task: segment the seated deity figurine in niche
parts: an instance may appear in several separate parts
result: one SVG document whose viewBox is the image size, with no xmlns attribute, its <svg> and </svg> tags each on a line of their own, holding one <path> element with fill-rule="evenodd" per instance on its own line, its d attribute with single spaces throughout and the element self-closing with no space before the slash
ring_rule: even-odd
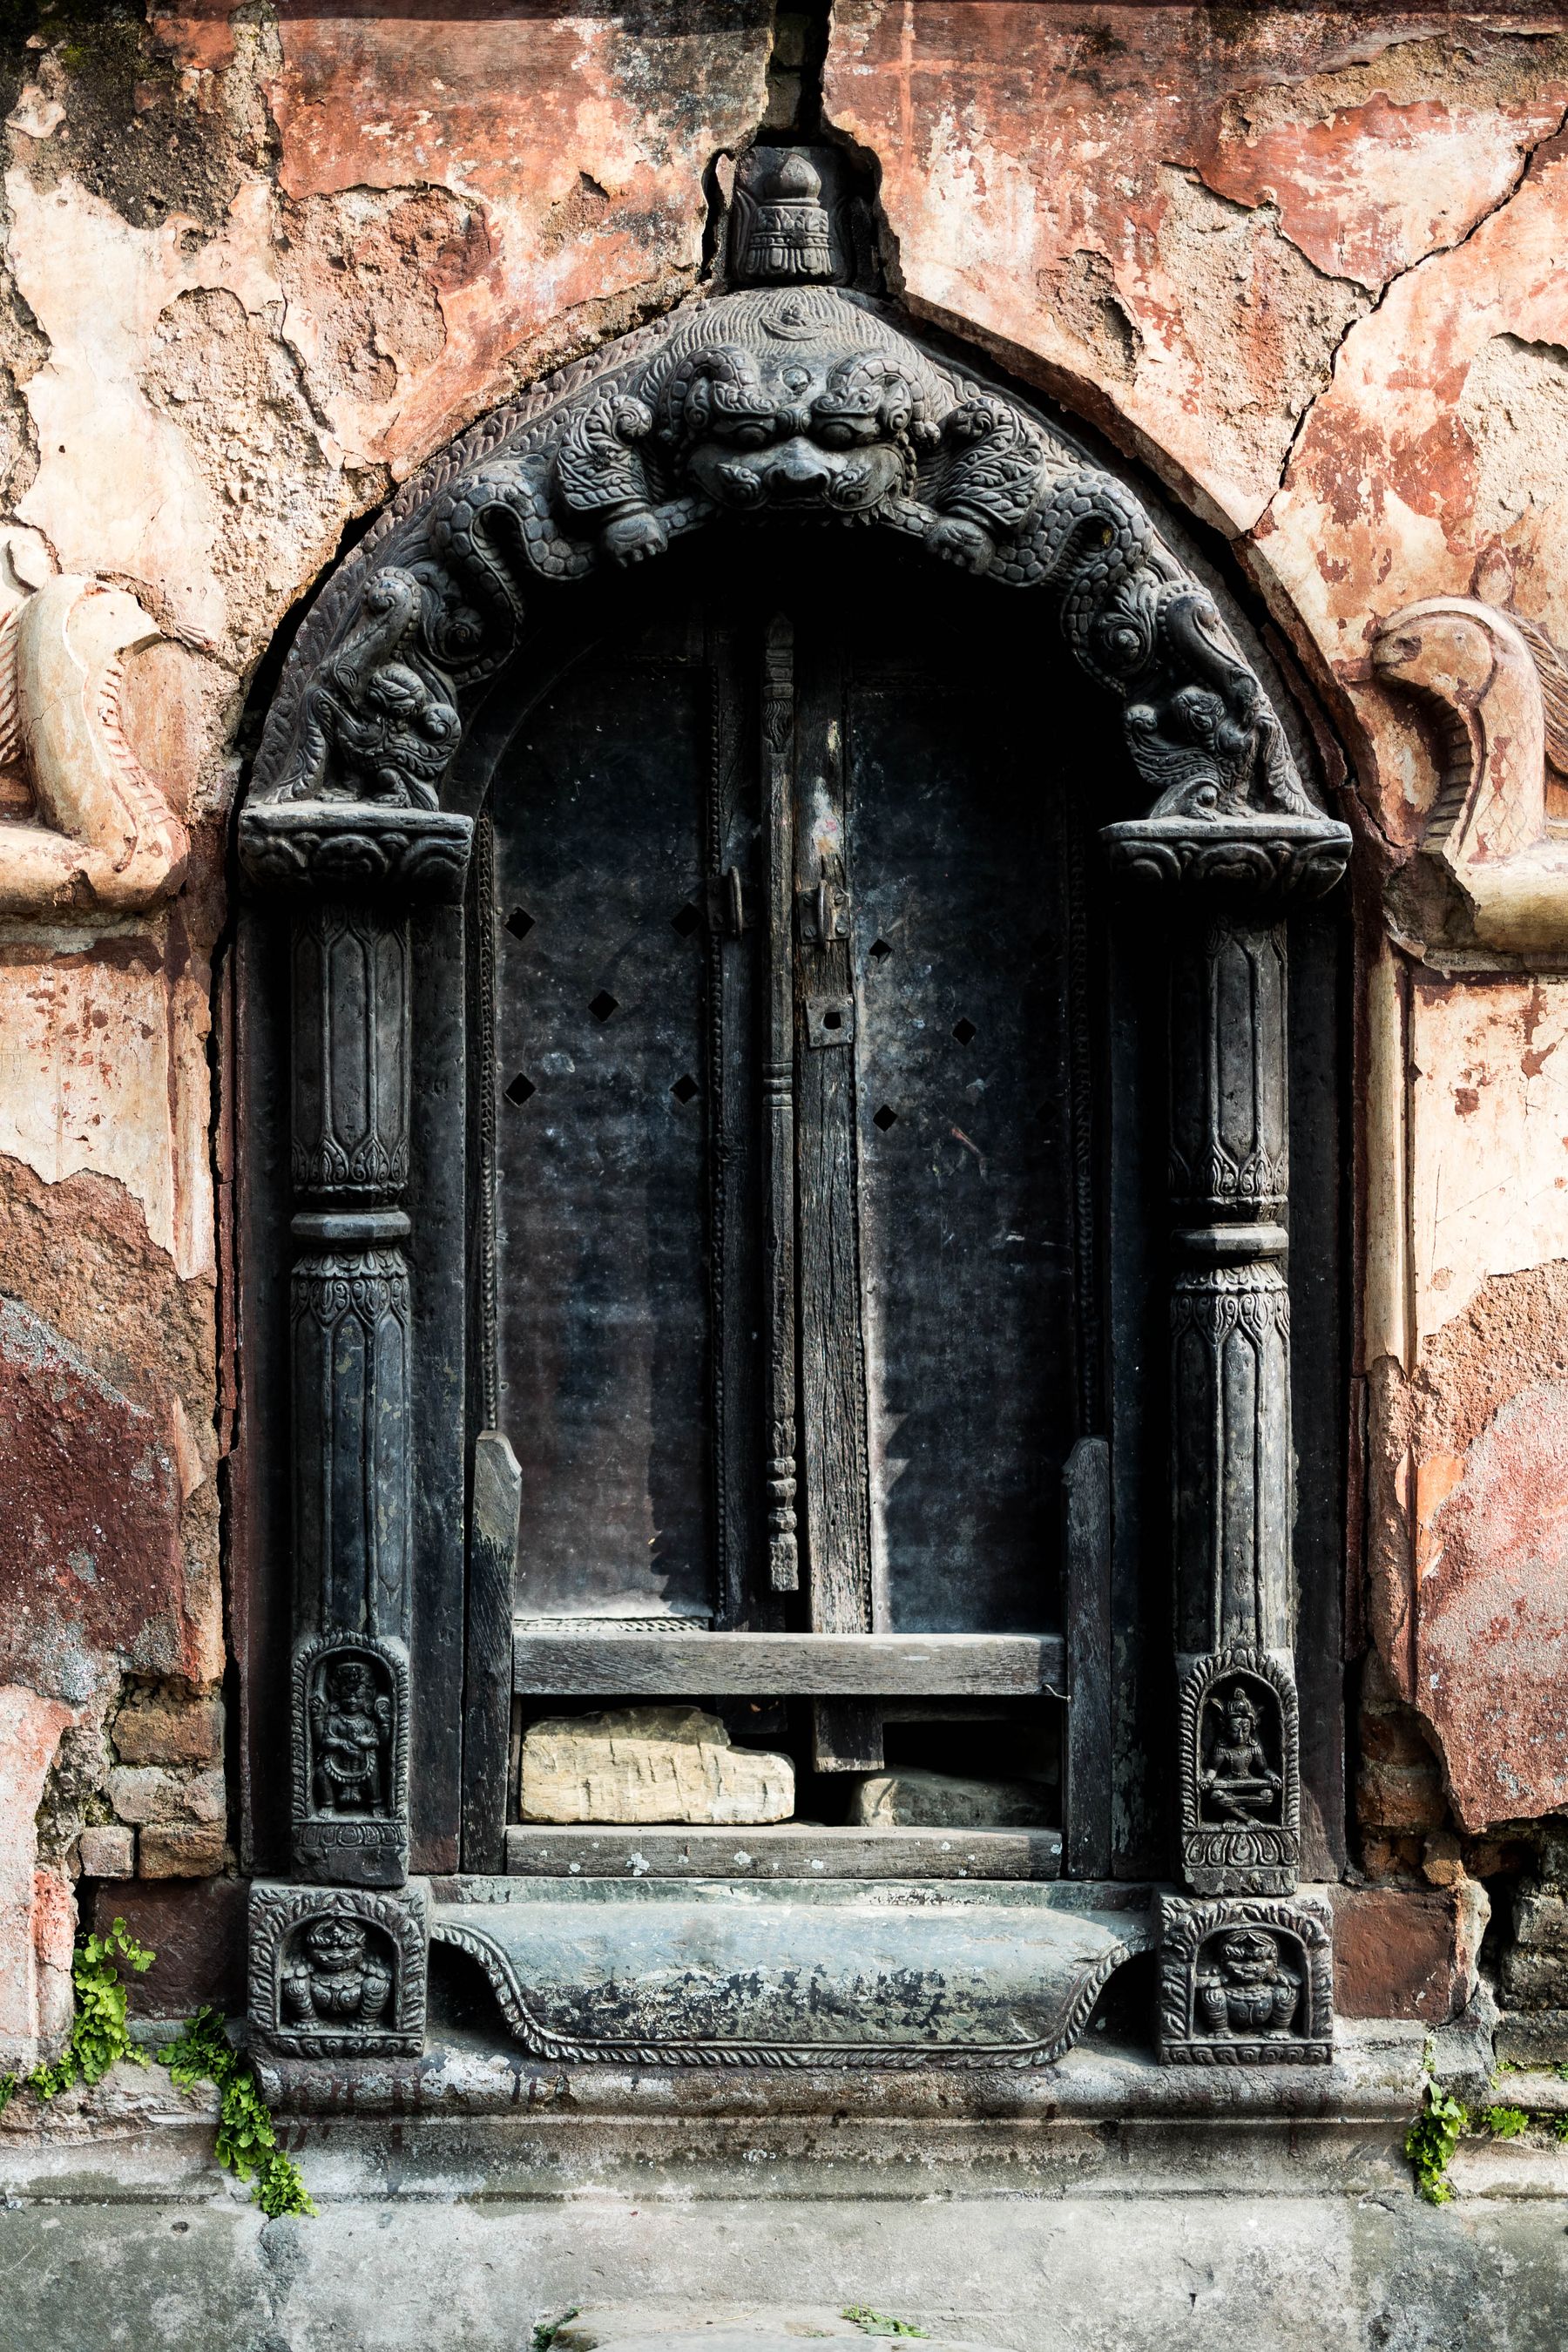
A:
<svg viewBox="0 0 1568 2352">
<path fill-rule="evenodd" d="M 373 1943 L 365 1923 L 348 1916 L 324 1916 L 310 1921 L 285 1964 L 280 1987 L 283 2015 L 293 2021 L 356 2026 L 372 2026 L 383 2016 L 393 1992 L 393 1969 Z"/>
<path fill-rule="evenodd" d="M 1303 1991 L 1300 1975 L 1285 1965 L 1277 1938 L 1263 1929 L 1233 1929 L 1220 1941 L 1216 1967 L 1204 1968 L 1201 1959 L 1197 1977 L 1194 2029 L 1210 2037 L 1284 2036 L 1291 2031 Z"/>
<path fill-rule="evenodd" d="M 1223 1721 L 1212 1729 L 1198 1783 L 1207 1811 L 1227 1821 L 1247 1822 L 1274 1812 L 1282 1790 L 1282 1778 L 1272 1767 L 1258 1736 L 1260 1715 L 1243 1682 L 1233 1683 L 1220 1703 Z"/>
<path fill-rule="evenodd" d="M 313 1800 L 319 1811 L 329 1814 L 367 1814 L 384 1811 L 384 1768 L 392 1725 L 392 1702 L 377 1689 L 372 1667 L 363 1659 L 351 1656 L 328 1663 L 309 1702 L 313 1762 Z"/>
</svg>

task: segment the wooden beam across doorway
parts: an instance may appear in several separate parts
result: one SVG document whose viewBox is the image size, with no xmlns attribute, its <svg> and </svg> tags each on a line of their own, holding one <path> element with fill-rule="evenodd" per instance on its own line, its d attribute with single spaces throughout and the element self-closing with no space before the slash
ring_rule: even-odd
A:
<svg viewBox="0 0 1568 2352">
<path fill-rule="evenodd" d="M 612 1632 L 595 1624 L 578 1628 L 513 1627 L 513 1689 L 525 1695 L 619 1696 L 774 1696 L 889 1697 L 1023 1696 L 1064 1691 L 1064 1643 L 1059 1634 L 931 1634 Z"/>
</svg>

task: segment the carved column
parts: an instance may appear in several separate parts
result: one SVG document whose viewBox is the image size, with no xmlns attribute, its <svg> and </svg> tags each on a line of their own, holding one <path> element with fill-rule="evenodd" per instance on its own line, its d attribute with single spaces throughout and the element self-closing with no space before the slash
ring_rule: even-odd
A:
<svg viewBox="0 0 1568 2352">
<path fill-rule="evenodd" d="M 403 1888 L 407 1878 L 409 1709 L 418 1678 L 410 1658 L 410 1276 L 407 1258 L 413 905 L 460 896 L 471 829 L 466 817 L 342 803 L 252 803 L 241 822 L 241 855 L 252 878 L 291 896 L 291 1320 L 294 1642 L 290 1691 L 293 1865 L 298 1875 L 342 1890 L 319 1903 L 292 1897 L 289 1927 L 263 1972 L 284 2004 L 260 2029 L 310 2036 L 314 2021 L 368 2034 L 386 2031 L 387 1985 L 405 1983 L 400 1920 L 424 1921 L 416 1895 L 368 1899 L 353 1890 Z M 349 1995 L 363 1978 L 361 2016 Z"/>
<path fill-rule="evenodd" d="M 1183 1880 L 1194 1895 L 1223 1899 L 1201 1906 L 1168 1897 L 1164 1927 L 1168 1979 L 1183 1973 L 1183 2001 L 1166 1988 L 1161 2048 L 1171 2058 L 1232 2053 L 1317 2059 L 1328 2053 L 1320 1979 L 1300 1958 L 1319 1916 L 1309 1901 L 1267 1903 L 1295 1894 L 1300 1862 L 1289 1294 L 1287 1279 L 1289 1171 L 1287 900 L 1331 888 L 1343 870 L 1350 845 L 1347 829 L 1324 818 L 1248 815 L 1217 819 L 1164 817 L 1106 829 L 1113 866 L 1174 896 L 1169 1009 L 1170 1405 L 1174 1642 L 1178 1702 L 1177 1780 Z"/>
</svg>

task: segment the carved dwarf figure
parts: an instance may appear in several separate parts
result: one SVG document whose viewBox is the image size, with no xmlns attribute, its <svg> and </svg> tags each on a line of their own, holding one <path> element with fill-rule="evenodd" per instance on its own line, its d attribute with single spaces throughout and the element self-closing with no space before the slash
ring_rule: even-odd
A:
<svg viewBox="0 0 1568 2352">
<path fill-rule="evenodd" d="M 328 1664 L 309 1704 L 314 1767 L 312 1780 L 314 1801 L 321 1813 L 373 1813 L 385 1810 L 385 1763 L 392 1727 L 392 1705 L 386 1695 L 378 1692 L 371 1667 L 362 1659 L 350 1656 Z"/>
<path fill-rule="evenodd" d="M 1282 1777 L 1272 1767 L 1258 1737 L 1259 1711 L 1240 1681 L 1231 1685 L 1223 1700 L 1223 1725 L 1215 1729 L 1198 1782 L 1207 1807 L 1226 1821 L 1247 1822 L 1274 1811 L 1283 1788 Z"/>
<path fill-rule="evenodd" d="M 1241 1928 L 1226 1935 L 1219 1947 L 1217 1967 L 1199 1969 L 1195 1990 L 1196 2024 L 1210 2037 L 1285 2036 L 1291 2031 L 1302 1995 L 1301 1977 L 1284 1964 L 1277 1938 L 1260 1928 Z"/>
<path fill-rule="evenodd" d="M 286 2019 L 294 2022 L 368 2027 L 379 2021 L 386 2009 L 393 1990 L 393 1969 L 373 1943 L 364 1922 L 348 1916 L 330 1915 L 310 1920 L 284 1967 L 281 1983 L 281 2007 Z"/>
</svg>

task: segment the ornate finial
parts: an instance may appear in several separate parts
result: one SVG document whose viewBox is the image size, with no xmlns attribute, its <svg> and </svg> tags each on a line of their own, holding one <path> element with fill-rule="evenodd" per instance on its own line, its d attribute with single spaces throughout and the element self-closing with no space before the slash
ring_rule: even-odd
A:
<svg viewBox="0 0 1568 2352">
<path fill-rule="evenodd" d="M 756 285 L 831 280 L 837 274 L 831 213 L 823 197 L 822 173 L 801 149 L 753 150 L 737 174 L 733 277 L 737 284 Z"/>
</svg>

